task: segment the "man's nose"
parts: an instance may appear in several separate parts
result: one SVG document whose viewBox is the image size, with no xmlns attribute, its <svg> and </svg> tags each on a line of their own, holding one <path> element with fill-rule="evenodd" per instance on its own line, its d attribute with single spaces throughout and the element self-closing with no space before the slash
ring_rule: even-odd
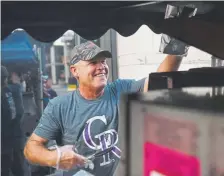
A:
<svg viewBox="0 0 224 176">
<path fill-rule="evenodd" d="M 105 68 L 105 64 L 104 64 L 100 62 L 97 64 L 97 68 L 100 69 L 104 69 Z"/>
</svg>

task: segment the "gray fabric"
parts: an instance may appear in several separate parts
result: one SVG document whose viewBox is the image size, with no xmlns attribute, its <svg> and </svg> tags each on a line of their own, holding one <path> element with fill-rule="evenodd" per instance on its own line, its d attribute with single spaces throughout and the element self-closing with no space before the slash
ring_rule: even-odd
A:
<svg viewBox="0 0 224 176">
<path fill-rule="evenodd" d="M 87 100 L 83 98 L 77 90 L 66 95 L 57 97 L 50 101 L 43 114 L 37 127 L 34 132 L 37 135 L 50 140 L 55 140 L 58 135 L 61 135 L 63 144 L 76 144 L 79 154 L 86 156 L 90 155 L 96 152 L 96 146 L 98 146 L 102 151 L 115 142 L 118 137 L 117 131 L 118 129 L 118 107 L 120 96 L 123 93 L 143 91 L 145 79 L 139 81 L 131 80 L 118 80 L 112 83 L 108 84 L 105 88 L 104 94 L 99 98 L 95 100 Z M 87 171 L 96 176 L 112 176 L 118 164 L 120 155 L 121 155 L 118 142 L 115 148 L 108 154 L 95 160 L 94 161 L 95 168 L 93 170 L 89 169 L 84 169 Z M 79 170 L 73 170 L 68 172 L 64 172 L 63 175 L 73 175 Z M 101 147 L 105 145 L 107 147 Z"/>
</svg>

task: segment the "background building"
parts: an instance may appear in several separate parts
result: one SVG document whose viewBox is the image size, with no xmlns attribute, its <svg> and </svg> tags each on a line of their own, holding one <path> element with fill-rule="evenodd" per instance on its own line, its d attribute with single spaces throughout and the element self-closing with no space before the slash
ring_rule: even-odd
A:
<svg viewBox="0 0 224 176">
<path fill-rule="evenodd" d="M 163 60 L 166 55 L 159 53 L 159 47 L 161 39 L 161 35 L 155 34 L 147 25 L 142 25 L 137 32 L 133 35 L 129 37 L 124 37 L 116 33 L 117 47 L 117 54 L 118 62 L 119 78 L 128 78 L 139 79 L 146 76 L 150 73 L 156 71 L 159 65 Z M 211 67 L 211 55 L 194 47 L 190 47 L 188 52 L 188 56 L 184 59 L 181 65 L 179 70 L 187 70 L 191 68 L 204 67 Z M 219 64 L 223 65 L 223 61 Z"/>
</svg>

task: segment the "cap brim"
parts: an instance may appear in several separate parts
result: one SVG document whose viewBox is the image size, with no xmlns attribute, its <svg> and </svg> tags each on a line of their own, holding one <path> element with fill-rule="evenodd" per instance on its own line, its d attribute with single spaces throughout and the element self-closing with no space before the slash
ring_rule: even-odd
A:
<svg viewBox="0 0 224 176">
<path fill-rule="evenodd" d="M 105 50 L 101 51 L 94 56 L 90 59 L 88 60 L 93 60 L 99 58 L 105 57 L 106 58 L 112 58 L 112 54 L 108 51 Z"/>
</svg>

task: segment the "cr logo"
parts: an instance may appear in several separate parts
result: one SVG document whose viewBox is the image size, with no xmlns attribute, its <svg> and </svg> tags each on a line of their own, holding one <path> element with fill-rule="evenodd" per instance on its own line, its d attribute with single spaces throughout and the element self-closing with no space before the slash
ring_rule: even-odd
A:
<svg viewBox="0 0 224 176">
<path fill-rule="evenodd" d="M 104 125 L 107 125 L 107 121 L 105 116 L 95 116 L 87 121 L 86 124 L 85 128 L 83 132 L 83 138 L 87 146 L 93 150 L 102 150 L 102 151 L 108 148 L 112 145 L 113 145 L 117 144 L 118 140 L 118 135 L 116 131 L 117 130 L 111 129 L 107 130 L 92 137 L 91 134 L 91 127 L 93 123 L 94 122 L 98 120 L 104 123 Z M 112 160 L 110 158 L 110 153 L 103 155 L 103 161 L 100 165 L 102 166 L 111 163 Z M 121 150 L 116 146 L 115 145 L 111 151 L 116 157 L 120 158 L 121 152 Z M 96 142 L 94 142 L 94 138 Z"/>
</svg>

